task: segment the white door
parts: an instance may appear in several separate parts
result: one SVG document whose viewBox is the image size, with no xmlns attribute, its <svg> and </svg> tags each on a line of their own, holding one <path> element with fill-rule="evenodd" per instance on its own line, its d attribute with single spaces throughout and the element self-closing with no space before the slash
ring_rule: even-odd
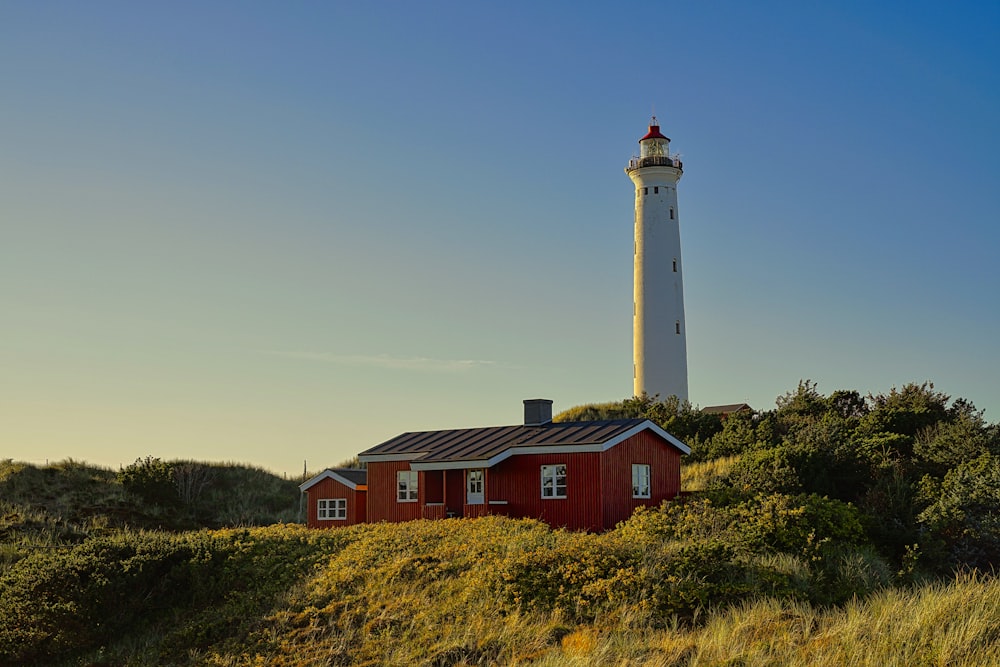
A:
<svg viewBox="0 0 1000 667">
<path fill-rule="evenodd" d="M 483 469 L 471 469 L 467 471 L 466 504 L 483 504 L 484 500 L 484 479 L 485 475 Z"/>
</svg>

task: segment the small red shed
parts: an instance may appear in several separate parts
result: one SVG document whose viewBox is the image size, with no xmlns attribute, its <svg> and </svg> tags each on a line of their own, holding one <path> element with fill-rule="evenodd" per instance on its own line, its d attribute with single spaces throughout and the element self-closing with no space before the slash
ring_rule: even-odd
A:
<svg viewBox="0 0 1000 667">
<path fill-rule="evenodd" d="M 307 526 L 314 528 L 328 528 L 365 523 L 367 516 L 367 472 L 363 469 L 336 468 L 338 469 L 326 469 L 300 486 L 300 490 L 308 495 Z"/>
<path fill-rule="evenodd" d="M 680 456 L 691 451 L 685 444 L 649 420 L 635 419 L 564 423 L 552 423 L 552 401 L 544 399 L 525 400 L 525 421 L 523 425 L 405 433 L 360 453 L 359 460 L 367 465 L 368 502 L 367 520 L 396 522 L 422 518 L 473 517 L 494 514 L 541 519 L 553 526 L 579 530 L 605 530 L 630 516 L 637 506 L 655 505 L 680 494 Z"/>
</svg>

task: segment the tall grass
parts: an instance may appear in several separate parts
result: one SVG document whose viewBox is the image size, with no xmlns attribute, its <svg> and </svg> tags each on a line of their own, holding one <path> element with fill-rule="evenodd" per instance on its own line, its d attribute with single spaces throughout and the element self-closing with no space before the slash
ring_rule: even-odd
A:
<svg viewBox="0 0 1000 667">
<path fill-rule="evenodd" d="M 919 666 L 988 667 L 1000 664 L 1000 584 L 995 578 L 976 575 L 961 575 L 951 582 L 941 582 L 910 589 L 886 589 L 867 599 L 857 599 L 842 608 L 819 609 L 807 603 L 767 599 L 749 601 L 709 615 L 703 627 L 682 629 L 652 630 L 623 623 L 577 628 L 538 658 L 526 663 L 540 667 L 555 667 L 561 665 L 597 666 L 615 664 L 691 667 L 702 665 L 739 665 L 833 667 L 908 667 Z"/>
<path fill-rule="evenodd" d="M 875 591 L 838 607 L 818 606 L 804 600 L 818 572 L 829 578 L 841 566 L 835 551 L 819 560 L 782 553 L 742 555 L 730 561 L 727 549 L 654 533 L 642 540 L 636 530 L 653 525 L 648 520 L 599 535 L 554 531 L 538 521 L 489 518 L 362 525 L 324 532 L 289 526 L 176 534 L 124 532 L 91 539 L 76 547 L 31 555 L 0 574 L 0 657 L 22 664 L 235 665 L 610 665 L 991 665 L 1000 639 L 1000 584 L 992 577 L 969 574 L 921 587 L 887 589 L 881 575 L 874 575 Z M 779 598 L 761 592 L 783 590 Z"/>
<path fill-rule="evenodd" d="M 714 607 L 710 602 L 686 620 L 655 601 L 657 596 L 713 589 L 711 580 L 690 580 L 695 589 L 684 588 L 685 576 L 669 566 L 685 556 L 680 545 L 660 557 L 643 550 L 643 561 L 628 561 L 616 534 L 586 535 L 551 531 L 537 523 L 490 519 L 471 521 L 458 520 L 355 527 L 348 544 L 290 599 L 287 607 L 268 618 L 257 643 L 240 658 L 218 652 L 201 656 L 212 664 L 245 665 L 258 661 L 278 665 L 345 664 L 703 665 L 922 664 L 989 665 L 989 646 L 1000 631 L 1000 585 L 991 578 L 970 576 L 920 589 L 883 589 L 868 600 L 857 598 L 841 609 L 817 607 L 803 601 L 752 596 L 730 606 Z M 757 564 L 789 569 L 808 579 L 808 563 L 786 556 L 760 557 Z M 910 648 L 900 651 L 894 641 L 902 636 Z"/>
<path fill-rule="evenodd" d="M 708 488 L 712 483 L 727 478 L 730 471 L 739 459 L 739 455 L 728 456 L 701 462 L 685 462 L 681 469 L 681 489 L 686 492 L 702 491 Z"/>
</svg>

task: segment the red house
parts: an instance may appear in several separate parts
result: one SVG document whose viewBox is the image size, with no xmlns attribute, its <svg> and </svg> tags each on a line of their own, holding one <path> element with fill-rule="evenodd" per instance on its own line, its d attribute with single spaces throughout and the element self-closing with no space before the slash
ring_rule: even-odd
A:
<svg viewBox="0 0 1000 667">
<path fill-rule="evenodd" d="M 406 433 L 360 453 L 359 460 L 367 465 L 367 521 L 404 521 L 422 518 L 474 517 L 492 514 L 540 519 L 555 527 L 595 531 L 611 528 L 631 515 L 636 507 L 674 498 L 680 493 L 680 456 L 689 452 L 689 447 L 648 420 L 638 419 L 566 423 L 552 423 L 552 400 L 524 400 L 525 420 L 523 425 Z M 302 486 L 309 494 L 310 526 L 336 524 L 312 518 L 327 493 L 341 492 L 339 487 L 323 487 L 319 481 L 327 471 Z"/>
<path fill-rule="evenodd" d="M 365 523 L 367 515 L 366 484 L 366 471 L 362 469 L 351 469 L 340 468 L 325 470 L 316 476 L 300 485 L 300 490 L 308 494 L 307 525 L 314 528 L 344 526 Z"/>
</svg>

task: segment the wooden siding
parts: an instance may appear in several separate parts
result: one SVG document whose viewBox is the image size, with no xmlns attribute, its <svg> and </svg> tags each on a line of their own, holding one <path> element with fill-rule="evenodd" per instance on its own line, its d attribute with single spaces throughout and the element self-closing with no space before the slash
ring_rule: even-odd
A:
<svg viewBox="0 0 1000 667">
<path fill-rule="evenodd" d="M 446 509 L 444 503 L 434 503 L 432 504 L 424 505 L 422 509 L 422 518 L 427 519 L 442 519 L 446 518 Z"/>
<path fill-rule="evenodd" d="M 680 490 L 680 452 L 650 431 L 644 431 L 601 454 L 601 480 L 603 515 L 602 520 L 603 528 L 608 529 L 628 518 L 638 506 L 655 506 L 678 495 Z M 650 468 L 650 499 L 632 498 L 632 464 L 648 464 Z"/>
<path fill-rule="evenodd" d="M 397 471 L 410 469 L 407 461 L 390 461 L 388 462 L 370 462 L 367 467 L 368 481 L 368 500 L 367 513 L 369 522 L 387 521 L 396 522 L 418 519 L 422 517 L 422 509 L 424 493 L 424 474 L 419 472 L 418 487 L 419 500 L 415 502 L 397 502 Z"/>
<path fill-rule="evenodd" d="M 477 505 L 466 504 L 466 470 L 423 471 L 418 474 L 418 502 L 397 502 L 396 497 L 397 472 L 410 469 L 407 461 L 368 463 L 367 520 L 396 522 L 427 518 L 454 516 L 472 517 L 493 514 L 539 519 L 554 527 L 598 531 L 612 528 L 619 522 L 628 518 L 639 505 L 659 505 L 662 501 L 675 498 L 680 492 L 680 451 L 648 429 L 603 452 L 521 455 L 512 456 L 486 471 L 484 483 L 484 503 Z M 567 498 L 541 498 L 541 465 L 567 465 Z M 632 464 L 648 464 L 650 468 L 650 499 L 632 499 Z M 310 489 L 310 526 L 315 513 L 315 503 Z"/>
<path fill-rule="evenodd" d="M 329 478 L 322 480 L 307 490 L 307 525 L 312 528 L 331 528 L 347 526 L 365 522 L 367 517 L 366 506 L 366 492 L 362 490 L 353 490 L 337 481 Z M 318 520 L 318 499 L 338 499 L 343 497 L 347 502 L 347 520 Z"/>
<path fill-rule="evenodd" d="M 537 518 L 554 527 L 565 527 L 572 530 L 601 530 L 602 524 L 600 481 L 601 477 L 600 453 L 568 453 L 563 454 L 521 455 L 511 457 L 490 469 L 487 501 L 507 501 L 504 514 L 515 517 Z M 565 464 L 567 468 L 567 498 L 541 498 L 541 465 Z"/>
<path fill-rule="evenodd" d="M 463 507 L 465 496 L 465 483 L 464 470 L 454 469 L 444 471 L 445 475 L 445 501 L 447 513 L 451 516 L 459 517 L 463 516 Z"/>
<path fill-rule="evenodd" d="M 426 505 L 433 504 L 444 504 L 445 498 L 444 475 L 445 471 L 439 470 L 433 471 L 426 471 L 420 474 L 420 485 L 418 488 L 420 492 L 421 503 Z"/>
<path fill-rule="evenodd" d="M 464 504 L 464 512 L 463 516 L 466 518 L 474 518 L 486 516 L 491 513 L 490 510 L 490 506 L 485 504 Z"/>
</svg>

